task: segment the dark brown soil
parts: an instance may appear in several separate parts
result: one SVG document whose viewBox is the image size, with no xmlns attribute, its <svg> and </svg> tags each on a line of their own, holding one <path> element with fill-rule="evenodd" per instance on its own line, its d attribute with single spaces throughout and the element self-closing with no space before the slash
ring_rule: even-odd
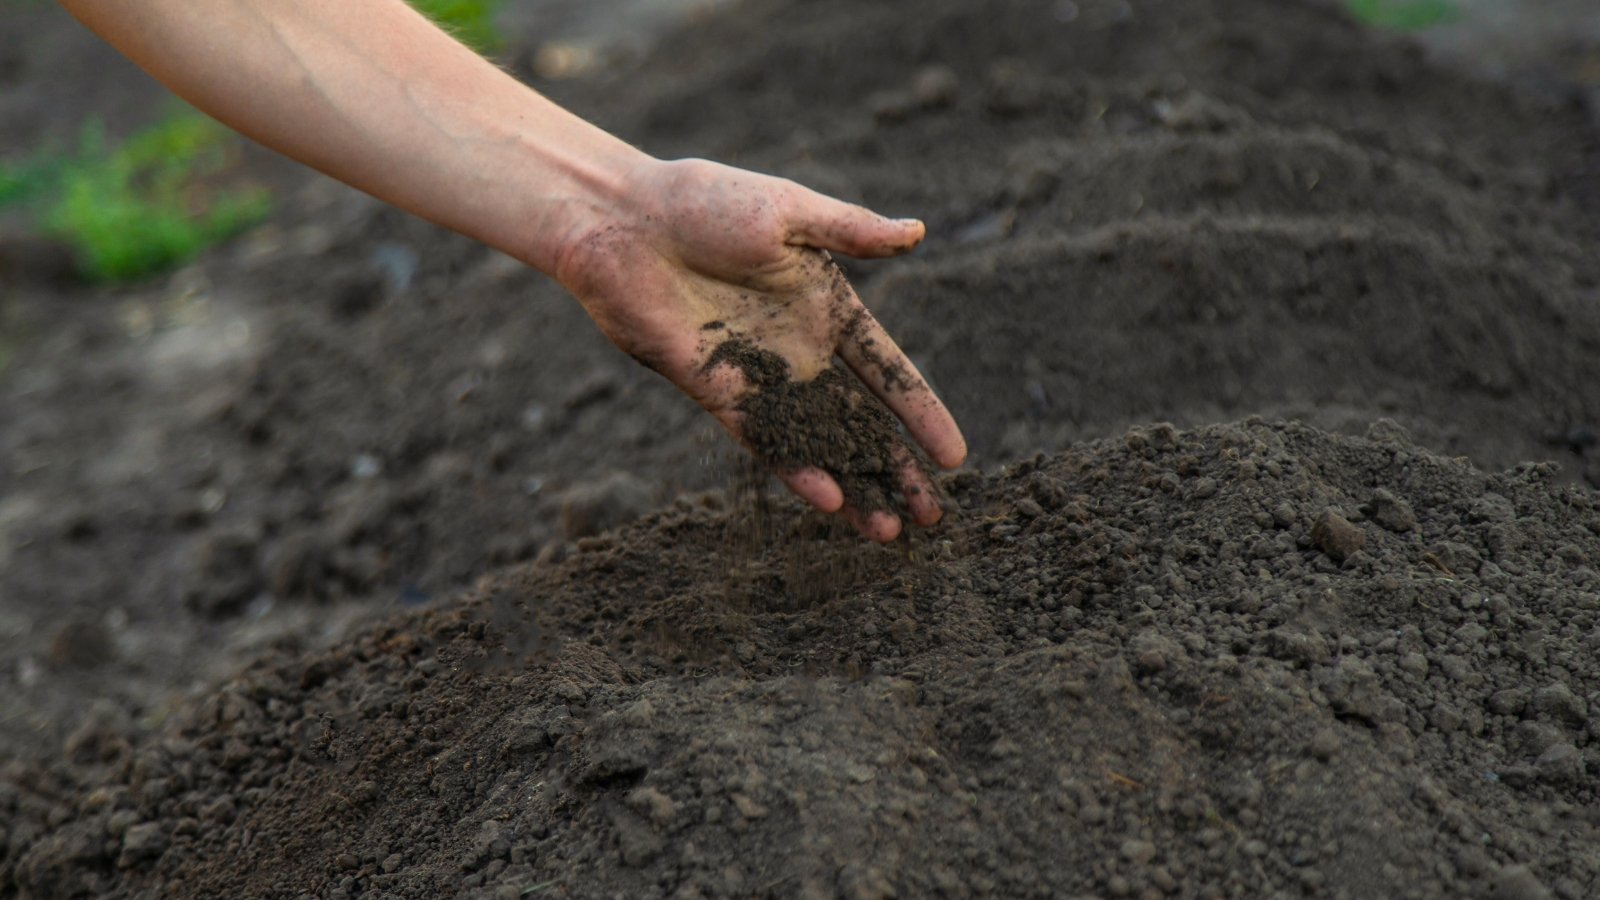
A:
<svg viewBox="0 0 1600 900">
<path fill-rule="evenodd" d="M 906 513 L 901 483 L 905 462 L 911 455 L 893 414 L 856 379 L 838 367 L 830 368 L 808 382 L 792 379 L 789 365 L 779 356 L 738 337 L 723 340 L 709 356 L 706 366 L 733 365 L 742 371 L 753 389 L 737 406 L 743 415 L 742 434 L 752 453 L 762 464 L 779 473 L 815 467 L 835 477 L 848 505 L 863 514 L 883 510 Z"/>
<path fill-rule="evenodd" d="M 891 548 L 867 546 L 786 503 L 762 519 L 725 495 L 727 441 L 690 401 L 607 345 L 560 290 L 500 258 L 317 181 L 289 199 L 275 224 L 170 279 L 110 294 L 25 279 L 0 305 L 0 896 L 1068 896 L 1591 897 L 1600 892 L 1595 856 L 1600 690 L 1596 640 L 1600 389 L 1600 262 L 1595 255 L 1600 152 L 1588 111 L 1434 67 L 1414 46 L 1366 33 L 1325 4 L 1260 0 L 755 2 L 699 21 L 638 62 L 546 88 L 654 153 L 718 157 L 929 222 L 930 241 L 908 259 L 846 266 L 861 295 L 955 411 L 981 470 L 946 479 L 953 513 Z"/>
<path fill-rule="evenodd" d="M 804 527 L 747 554 L 736 553 L 738 518 L 712 504 L 683 503 L 624 531 L 589 540 L 561 566 L 531 566 L 487 581 L 449 608 L 397 620 L 329 653 L 267 660 L 177 716 L 161 741 L 131 752 L 107 735 L 86 734 L 71 748 L 79 762 L 101 762 L 104 782 L 77 787 L 64 822 L 30 845 L 15 868 L 23 890 L 50 896 L 115 894 L 513 897 L 542 885 L 555 896 L 1121 896 L 1590 896 L 1594 888 L 1596 727 L 1599 503 L 1588 489 L 1559 486 L 1549 465 L 1493 476 L 1420 450 L 1391 422 L 1366 439 L 1337 438 L 1302 426 L 1228 425 L 1187 433 L 1159 425 L 990 475 L 950 480 L 960 513 L 906 552 L 845 537 L 817 544 Z M 1313 524 L 1332 512 L 1363 537 L 1360 550 L 1330 555 Z M 850 568 L 797 569 L 797 552 Z M 51 805 L 42 785 L 10 802 Z"/>
</svg>

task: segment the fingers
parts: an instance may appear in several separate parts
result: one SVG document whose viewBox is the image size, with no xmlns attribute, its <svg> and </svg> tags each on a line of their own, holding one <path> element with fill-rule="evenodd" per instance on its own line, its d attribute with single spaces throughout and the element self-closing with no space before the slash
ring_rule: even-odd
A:
<svg viewBox="0 0 1600 900">
<path fill-rule="evenodd" d="M 879 543 L 887 543 L 896 539 L 902 531 L 901 519 L 885 510 L 864 513 L 852 506 L 846 506 L 842 489 L 832 475 L 814 466 L 791 471 L 772 471 L 798 498 L 827 514 L 839 513 L 864 537 Z M 907 452 L 903 452 L 900 475 L 908 513 L 913 522 L 925 526 L 935 524 L 942 516 L 935 489 L 926 475 Z M 713 413 L 719 422 L 737 439 L 743 441 L 738 413 Z"/>
<path fill-rule="evenodd" d="M 891 513 L 880 511 L 864 514 L 852 507 L 845 506 L 843 493 L 835 479 L 821 469 L 808 468 L 790 472 L 773 472 L 797 496 L 823 513 L 839 513 L 864 537 L 880 543 L 892 542 L 900 535 L 902 527 L 900 519 Z M 908 492 L 908 501 L 914 520 L 923 525 L 934 524 L 941 513 L 936 503 L 932 504 L 932 519 L 928 518 L 926 505 L 910 502 Z M 932 498 L 931 486 L 924 486 L 921 496 Z M 925 484 L 927 476 L 921 476 Z"/>
<path fill-rule="evenodd" d="M 900 474 L 906 510 L 912 521 L 923 527 L 934 525 L 942 518 L 943 510 L 939 502 L 937 491 L 928 476 L 908 452 L 902 454 Z"/>
<path fill-rule="evenodd" d="M 905 424 L 912 436 L 936 463 L 944 468 L 954 468 L 964 461 L 967 451 L 965 440 L 952 416 L 910 361 L 866 308 L 852 295 L 857 310 L 841 341 L 838 353 L 855 373 Z"/>
<path fill-rule="evenodd" d="M 864 514 L 852 507 L 848 507 L 843 510 L 844 516 L 857 531 L 865 537 L 879 543 L 887 543 L 897 539 L 902 529 L 901 520 L 892 514 L 884 511 L 876 511 Z"/>
<path fill-rule="evenodd" d="M 843 493 L 834 478 L 822 470 L 815 468 L 806 468 L 791 472 L 776 472 L 777 477 L 795 494 L 803 500 L 825 513 L 833 513 L 839 511 L 844 503 Z"/>
<path fill-rule="evenodd" d="M 924 224 L 916 219 L 890 219 L 856 205 L 843 202 L 797 186 L 790 215 L 790 243 L 838 252 L 858 258 L 878 258 L 898 255 L 908 252 L 921 242 L 926 232 Z"/>
<path fill-rule="evenodd" d="M 882 510 L 864 513 L 852 506 L 846 506 L 842 491 L 833 477 L 819 469 L 809 468 L 790 473 L 776 472 L 777 476 L 793 492 L 803 500 L 825 513 L 839 512 L 861 535 L 883 544 L 895 540 L 903 530 L 901 520 L 892 513 Z M 908 517 L 918 525 L 926 527 L 937 523 L 943 515 L 936 490 L 927 475 L 907 451 L 903 456 L 900 474 Z"/>
<path fill-rule="evenodd" d="M 772 470 L 774 475 L 802 500 L 825 513 L 838 513 L 845 504 L 842 490 L 835 479 L 828 473 L 816 467 L 807 467 L 791 471 Z M 736 410 L 726 407 L 716 408 L 706 407 L 713 416 L 738 443 L 749 448 L 743 432 L 743 415 Z M 742 376 L 731 376 L 738 381 L 743 381 Z"/>
</svg>

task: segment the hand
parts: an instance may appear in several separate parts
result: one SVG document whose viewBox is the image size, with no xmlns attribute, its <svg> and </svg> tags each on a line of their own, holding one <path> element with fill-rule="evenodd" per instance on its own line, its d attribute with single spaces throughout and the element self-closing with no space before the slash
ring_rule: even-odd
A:
<svg viewBox="0 0 1600 900">
<path fill-rule="evenodd" d="M 746 443 L 740 404 L 756 387 L 733 365 L 706 365 L 717 341 L 708 339 L 707 325 L 721 323 L 716 333 L 741 337 L 787 361 L 792 379 L 807 382 L 827 370 L 836 354 L 889 407 L 934 462 L 949 469 L 962 463 L 967 449 L 955 421 L 897 346 L 871 316 L 828 255 L 828 250 L 866 259 L 906 253 L 924 237 L 924 225 L 914 220 L 891 220 L 785 181 L 699 160 L 662 162 L 651 159 L 636 166 L 624 179 L 618 202 L 575 230 L 557 260 L 554 275 L 579 299 L 604 333 L 621 348 L 674 383 L 709 412 L 741 443 Z M 834 473 L 805 467 L 774 473 L 800 497 L 825 512 L 842 511 L 862 534 L 877 541 L 891 541 L 901 532 L 901 520 L 891 512 L 859 510 L 849 506 Z M 942 511 L 926 474 L 905 446 L 894 447 L 907 514 L 920 525 L 936 523 Z"/>
</svg>

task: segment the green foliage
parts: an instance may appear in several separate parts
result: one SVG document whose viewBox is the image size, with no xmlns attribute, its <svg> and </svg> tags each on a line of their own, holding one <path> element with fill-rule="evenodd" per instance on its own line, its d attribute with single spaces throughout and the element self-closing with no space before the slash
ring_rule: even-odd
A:
<svg viewBox="0 0 1600 900">
<path fill-rule="evenodd" d="M 0 165 L 0 207 L 28 202 L 47 192 L 51 186 L 58 184 L 67 159 L 58 152 L 48 151 L 38 153 L 13 165 Z"/>
<path fill-rule="evenodd" d="M 1403 31 L 1416 30 L 1454 20 L 1459 12 L 1451 0 L 1347 0 L 1347 5 L 1352 14 L 1362 22 L 1375 27 Z"/>
<path fill-rule="evenodd" d="M 194 112 L 179 113 L 137 134 L 119 147 L 109 148 L 100 122 L 86 124 L 76 154 L 45 151 L 17 166 L 0 170 L 0 202 L 28 203 L 36 208 L 42 231 L 71 245 L 83 274 L 94 280 L 112 281 L 136 278 L 190 259 L 201 250 L 258 222 L 270 208 L 264 190 L 211 190 L 203 181 L 226 167 L 237 141 L 227 130 Z"/>
<path fill-rule="evenodd" d="M 490 53 L 500 48 L 501 40 L 492 18 L 501 4 L 501 0 L 409 0 L 414 7 L 453 34 L 456 38 L 480 53 Z"/>
</svg>

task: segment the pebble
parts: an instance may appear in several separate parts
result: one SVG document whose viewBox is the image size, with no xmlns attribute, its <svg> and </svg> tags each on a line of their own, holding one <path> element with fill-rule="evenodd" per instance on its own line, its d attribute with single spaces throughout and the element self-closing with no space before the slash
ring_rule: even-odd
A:
<svg viewBox="0 0 1600 900">
<path fill-rule="evenodd" d="M 161 822 L 146 822 L 128 827 L 122 838 L 122 852 L 118 862 L 119 866 L 126 867 L 143 860 L 161 855 L 168 847 L 168 838 Z"/>
<path fill-rule="evenodd" d="M 1041 505 L 1035 500 L 1029 497 L 1023 497 L 1016 502 L 1016 509 L 1019 514 L 1030 519 L 1042 517 L 1045 513 Z"/>
<path fill-rule="evenodd" d="M 1505 689 L 1496 692 L 1489 697 L 1487 705 L 1493 714 L 1506 716 L 1519 714 L 1526 704 L 1526 691 L 1522 689 Z"/>
<path fill-rule="evenodd" d="M 1400 656 L 1397 662 L 1399 668 L 1416 676 L 1421 677 L 1426 675 L 1430 667 L 1429 661 L 1424 654 L 1417 652 L 1410 652 Z"/>
<path fill-rule="evenodd" d="M 1411 506 L 1387 489 L 1377 489 L 1368 507 L 1370 516 L 1381 526 L 1396 533 L 1409 532 L 1417 526 L 1417 518 Z"/>
<path fill-rule="evenodd" d="M 619 850 L 624 864 L 635 868 L 647 865 L 657 858 L 664 846 L 663 839 L 655 832 L 636 820 L 632 823 L 619 822 L 617 826 Z"/>
<path fill-rule="evenodd" d="M 1272 512 L 1273 523 L 1280 529 L 1286 529 L 1292 527 L 1298 519 L 1298 514 L 1293 504 L 1288 501 L 1283 501 L 1276 506 Z"/>
<path fill-rule="evenodd" d="M 1537 690 L 1533 697 L 1533 708 L 1542 715 L 1573 725 L 1582 725 L 1587 717 L 1587 707 L 1584 701 L 1572 692 L 1566 684 L 1559 682 Z"/>
<path fill-rule="evenodd" d="M 1585 765 L 1578 748 L 1570 743 L 1559 743 L 1551 746 L 1542 752 L 1536 760 L 1535 764 L 1542 780 L 1559 785 L 1576 785 L 1584 780 Z"/>
<path fill-rule="evenodd" d="M 1157 848 L 1152 842 L 1138 839 L 1128 839 L 1121 844 L 1120 851 L 1123 858 L 1136 865 L 1145 865 L 1152 861 L 1157 854 Z"/>
<path fill-rule="evenodd" d="M 764 818 L 768 813 L 768 809 L 764 806 L 745 794 L 739 793 L 732 795 L 731 799 L 736 810 L 746 819 L 757 819 Z"/>
<path fill-rule="evenodd" d="M 1366 536 L 1360 529 L 1334 510 L 1330 508 L 1323 511 L 1313 524 L 1311 534 L 1314 545 L 1333 560 L 1342 563 L 1365 546 Z"/>
</svg>

